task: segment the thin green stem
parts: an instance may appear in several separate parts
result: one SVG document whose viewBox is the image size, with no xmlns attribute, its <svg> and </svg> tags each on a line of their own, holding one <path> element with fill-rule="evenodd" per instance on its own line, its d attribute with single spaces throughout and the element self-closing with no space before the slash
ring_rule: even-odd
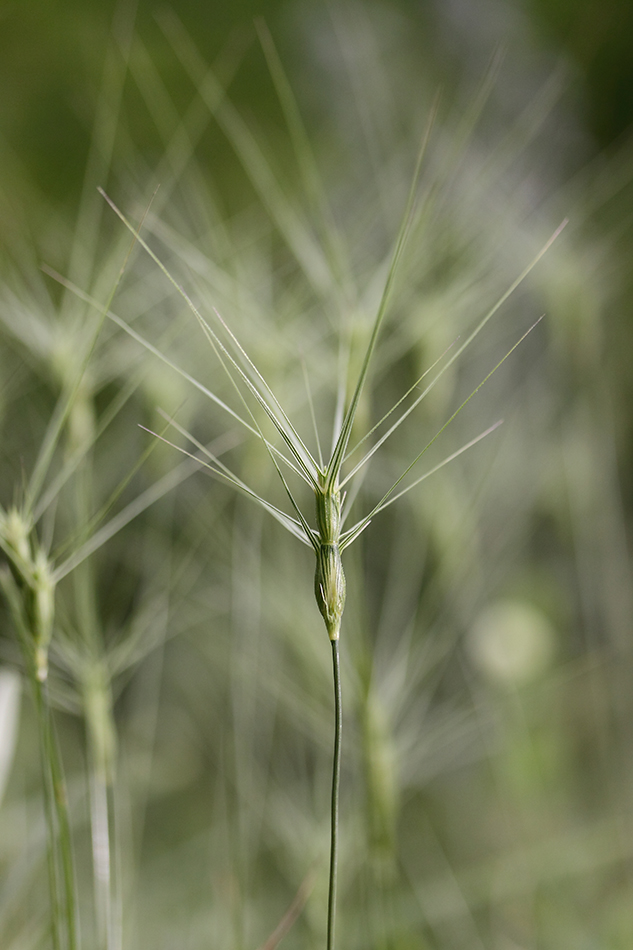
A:
<svg viewBox="0 0 633 950">
<path fill-rule="evenodd" d="M 342 720 L 342 698 L 338 638 L 331 641 L 332 649 L 335 707 L 335 732 L 332 779 L 330 864 L 328 903 L 327 950 L 334 950 L 335 921 L 336 909 L 338 854 L 338 827 L 341 756 Z"/>
<path fill-rule="evenodd" d="M 97 930 L 97 950 L 117 950 L 120 946 L 120 906 L 116 862 L 118 847 L 114 787 L 115 782 L 116 732 L 113 716 L 109 669 L 103 656 L 96 655 L 92 668 L 85 679 L 83 699 L 88 747 L 88 755 L 93 873 L 93 883 Z"/>
<path fill-rule="evenodd" d="M 47 856 L 51 909 L 51 933 L 53 950 L 61 950 L 62 942 L 60 935 L 60 927 L 62 915 L 59 893 L 58 870 L 55 844 L 56 834 L 54 795 L 49 765 L 50 727 L 48 712 L 43 696 L 42 683 L 33 676 L 33 687 L 35 708 L 38 726 L 44 802 L 47 830 Z"/>
<path fill-rule="evenodd" d="M 64 779 L 56 740 L 51 722 L 50 727 L 50 763 L 53 786 L 58 835 L 58 842 L 62 872 L 62 880 L 64 895 L 64 908 L 66 923 L 66 934 L 68 950 L 77 950 L 76 899 L 74 868 L 66 788 Z"/>
<path fill-rule="evenodd" d="M 94 897 L 97 922 L 98 946 L 101 950 L 110 950 L 112 943 L 112 903 L 111 878 L 110 834 L 108 804 L 108 788 L 103 770 L 92 760 L 90 771 L 90 799 Z"/>
<path fill-rule="evenodd" d="M 64 946 L 66 950 L 77 950 L 75 883 L 69 821 L 65 787 L 61 765 L 44 686 L 37 677 L 33 677 L 34 696 L 39 726 L 46 814 L 48 827 L 49 871 L 51 878 L 51 887 L 54 947 Z M 61 882 L 57 879 L 60 871 Z M 60 888 L 63 896 L 60 900 Z M 64 934 L 65 940 L 60 936 Z"/>
</svg>

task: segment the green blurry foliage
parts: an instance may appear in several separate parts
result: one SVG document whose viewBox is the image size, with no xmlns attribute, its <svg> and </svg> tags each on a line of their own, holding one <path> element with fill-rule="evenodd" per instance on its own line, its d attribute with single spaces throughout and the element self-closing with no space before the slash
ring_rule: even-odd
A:
<svg viewBox="0 0 633 950">
<path fill-rule="evenodd" d="M 21 502 L 57 402 L 78 373 L 100 313 L 115 286 L 112 311 L 169 360 L 239 410 L 228 383 L 178 296 L 136 246 L 117 285 L 130 242 L 95 192 L 100 184 L 139 222 L 159 181 L 142 233 L 207 316 L 217 306 L 301 431 L 313 431 L 304 365 L 319 430 L 328 448 L 338 393 L 359 369 L 419 144 L 442 75 L 445 82 L 420 186 L 424 198 L 357 419 L 358 438 L 495 304 L 567 214 L 571 222 L 534 270 L 374 459 L 359 490 L 358 509 L 367 511 L 477 384 L 543 312 L 545 318 L 452 424 L 424 462 L 429 469 L 503 416 L 505 425 L 382 513 L 345 559 L 348 594 L 342 649 L 346 696 L 339 940 L 348 948 L 625 948 L 633 937 L 630 895 L 632 747 L 629 521 L 620 486 L 628 480 L 630 415 L 614 402 L 630 387 L 624 321 L 630 241 L 630 154 L 602 159 L 570 181 L 563 176 L 591 151 L 559 73 L 531 60 L 526 20 L 511 20 L 507 57 L 486 71 L 495 30 L 461 34 L 450 14 L 433 18 L 433 54 L 420 57 L 419 22 L 386 6 L 308 4 L 271 15 L 309 133 L 286 122 L 260 46 L 241 12 L 233 34 L 222 17 L 192 25 L 189 7 L 151 19 L 141 3 L 136 26 L 121 6 L 112 39 L 83 4 L 3 11 L 5 50 L 23 21 L 37 38 L 54 12 L 60 42 L 41 59 L 53 77 L 42 101 L 34 73 L 4 104 L 3 282 L 0 304 L 1 503 L 5 509 Z M 59 568 L 49 690 L 68 782 L 84 947 L 263 947 L 303 884 L 301 913 L 283 943 L 290 949 L 323 946 L 332 722 L 329 648 L 312 596 L 313 560 L 251 502 L 138 429 L 164 430 L 163 411 L 215 452 L 261 495 L 285 503 L 266 452 L 177 371 L 109 318 L 99 330 L 42 487 L 33 539 Z M 0 719 L 0 746 L 19 740 L 0 810 L 0 943 L 10 949 L 46 945 L 45 845 L 34 714 L 25 696 L 17 734 L 9 714 Z M 23 670 L 5 606 L 0 645 L 5 668 Z M 111 848 L 111 877 L 98 876 L 94 844 L 105 820 Z M 50 102 L 71 88 L 81 101 L 61 118 Z M 80 288 L 76 295 L 36 269 L 41 261 Z M 72 228 L 65 202 L 79 208 Z"/>
</svg>

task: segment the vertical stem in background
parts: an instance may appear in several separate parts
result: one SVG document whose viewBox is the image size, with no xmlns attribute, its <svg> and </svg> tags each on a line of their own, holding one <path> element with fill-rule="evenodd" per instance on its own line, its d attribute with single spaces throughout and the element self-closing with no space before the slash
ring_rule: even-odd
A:
<svg viewBox="0 0 633 950">
<path fill-rule="evenodd" d="M 37 677 L 33 677 L 34 696 L 39 729 L 48 834 L 48 858 L 51 889 L 54 947 L 64 947 L 68 950 L 77 950 L 75 885 L 70 832 L 65 786 L 58 751 L 50 717 L 50 711 L 44 692 L 44 685 Z M 61 885 L 57 879 L 61 870 Z M 60 889 L 63 896 L 60 901 Z"/>
<path fill-rule="evenodd" d="M 108 810 L 108 787 L 102 770 L 92 761 L 90 780 L 91 832 L 92 844 L 93 870 L 98 947 L 102 950 L 111 950 L 112 942 L 111 872 L 109 815 Z"/>
<path fill-rule="evenodd" d="M 116 728 L 114 722 L 108 674 L 104 657 L 95 656 L 89 671 L 85 674 L 83 702 L 87 736 L 90 785 L 90 802 L 95 918 L 98 950 L 117 950 L 120 946 L 120 928 L 119 923 L 121 911 L 120 895 L 118 891 L 119 881 L 116 875 L 117 837 L 114 792 L 114 782 L 116 751 Z"/>
<path fill-rule="evenodd" d="M 57 857 L 55 844 L 56 840 L 56 829 L 54 799 L 54 795 L 49 764 L 50 760 L 48 750 L 50 743 L 50 726 L 47 709 L 44 702 L 41 683 L 34 678 L 33 687 L 38 727 L 43 792 L 47 831 L 47 857 L 51 910 L 51 931 L 53 950 L 61 950 L 62 944 L 60 934 L 62 915 L 59 892 L 58 869 Z"/>
<path fill-rule="evenodd" d="M 120 950 L 122 943 L 121 929 L 122 909 L 122 898 L 120 890 L 120 869 L 118 865 L 118 836 L 115 791 L 112 779 L 104 769 L 92 763 L 90 781 L 92 853 L 98 950 Z"/>
<path fill-rule="evenodd" d="M 66 930 L 68 950 L 77 950 L 76 899 L 74 869 L 66 789 L 54 735 L 51 735 L 51 770 L 53 779 L 54 797 L 58 829 L 58 838 L 62 869 L 62 875 L 64 891 L 64 906 L 66 918 Z"/>
<path fill-rule="evenodd" d="M 327 950 L 334 950 L 334 941 L 336 906 L 338 850 L 338 825 L 342 724 L 342 700 L 338 638 L 331 640 L 332 650 L 335 703 L 335 732 L 332 779 L 330 868 L 329 880 L 328 905 Z"/>
</svg>

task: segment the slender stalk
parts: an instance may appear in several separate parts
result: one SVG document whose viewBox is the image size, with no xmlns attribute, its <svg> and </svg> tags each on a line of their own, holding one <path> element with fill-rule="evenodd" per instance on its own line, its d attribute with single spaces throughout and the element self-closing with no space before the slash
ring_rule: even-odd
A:
<svg viewBox="0 0 633 950">
<path fill-rule="evenodd" d="M 50 716 L 49 706 L 44 693 L 45 687 L 37 677 L 33 677 L 34 695 L 40 735 L 40 739 L 49 845 L 49 871 L 51 878 L 51 887 L 54 947 L 64 946 L 67 950 L 77 950 L 75 885 L 70 828 L 65 787 L 59 754 Z M 58 870 L 61 870 L 61 900 L 59 892 Z M 65 941 L 61 936 L 63 932 Z"/>
<path fill-rule="evenodd" d="M 51 933 L 53 950 L 61 950 L 62 942 L 60 935 L 60 929 L 62 914 L 59 891 L 57 855 L 55 846 L 56 834 L 54 795 L 49 765 L 50 729 L 49 717 L 42 693 L 42 684 L 34 677 L 32 682 L 38 727 L 44 801 L 47 830 L 47 856 L 51 909 Z"/>
<path fill-rule="evenodd" d="M 332 778 L 331 820 L 330 867 L 329 880 L 328 905 L 327 950 L 334 950 L 337 885 L 339 793 L 340 779 L 341 757 L 342 719 L 342 699 L 338 638 L 331 641 L 332 649 L 334 687 L 335 703 L 335 731 Z"/>
<path fill-rule="evenodd" d="M 95 896 L 95 908 L 96 912 L 98 945 L 101 950 L 112 950 L 112 915 L 110 835 L 108 804 L 108 787 L 102 770 L 93 760 L 91 764 L 90 787 L 91 828 L 93 867 L 93 884 Z"/>
<path fill-rule="evenodd" d="M 57 743 L 51 723 L 50 725 L 50 764 L 53 786 L 58 835 L 58 842 L 62 871 L 62 879 L 64 895 L 64 908 L 66 923 L 66 934 L 68 950 L 77 950 L 76 901 L 75 881 L 69 816 L 66 790 Z"/>
</svg>

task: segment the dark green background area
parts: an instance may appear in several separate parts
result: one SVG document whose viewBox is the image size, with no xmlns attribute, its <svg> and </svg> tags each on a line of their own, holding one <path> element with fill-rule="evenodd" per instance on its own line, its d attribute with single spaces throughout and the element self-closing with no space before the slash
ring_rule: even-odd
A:
<svg viewBox="0 0 633 950">
<path fill-rule="evenodd" d="M 583 77 L 589 123 L 598 143 L 605 146 L 629 130 L 633 119 L 633 4 L 628 0 L 611 0 L 607 2 L 562 0 L 530 0 L 528 7 L 543 38 L 563 50 L 578 66 Z"/>
<path fill-rule="evenodd" d="M 8 147 L 47 198 L 62 202 L 75 200 L 81 187 L 92 129 L 96 100 L 102 76 L 105 53 L 112 39 L 120 40 L 129 34 L 132 20 L 176 106 L 185 106 L 191 93 L 173 57 L 169 55 L 155 15 L 166 6 L 155 2 L 125 3 L 87 3 L 82 0 L 44 1 L 6 4 L 0 10 L 0 82 L 3 92 L 0 104 L 0 133 L 3 147 Z M 231 90 L 234 97 L 247 100 L 251 108 L 257 111 L 262 63 L 247 54 L 254 44 L 253 18 L 261 16 L 273 22 L 283 2 L 262 2 L 200 3 L 192 0 L 171 6 L 195 39 L 204 57 L 211 63 L 227 49 L 241 58 L 238 80 Z M 141 128 L 135 128 L 137 148 L 154 146 L 151 136 Z"/>
<path fill-rule="evenodd" d="M 109 37 L 124 34 L 126 18 L 135 17 L 135 31 L 147 46 L 154 63 L 177 107 L 184 108 L 191 94 L 157 24 L 156 16 L 166 5 L 147 0 L 138 3 L 90 2 L 83 0 L 24 0 L 0 6 L 0 147 L 15 157 L 38 189 L 55 203 L 74 205 L 80 189 L 90 138 L 96 98 Z M 592 0 L 584 3 L 567 0 L 533 0 L 521 6 L 515 1 L 508 6 L 526 16 L 538 40 L 556 56 L 561 52 L 575 64 L 584 115 L 598 150 L 627 133 L 633 119 L 633 5 L 627 0 Z M 288 23 L 305 9 L 283 0 L 234 0 L 230 3 L 181 0 L 171 6 L 197 41 L 203 56 L 210 62 L 227 55 L 239 58 L 239 67 L 231 88 L 231 98 L 241 107 L 265 117 L 274 106 L 265 77 L 266 66 L 256 44 L 253 19 L 263 16 L 273 32 L 292 74 L 293 59 L 298 55 Z M 392 0 L 387 6 L 395 7 L 410 21 L 412 34 L 418 36 L 421 49 L 432 45 L 440 7 L 426 0 Z M 138 127 L 137 148 L 152 148 L 151 131 Z M 450 15 L 460 18 L 458 4 Z"/>
</svg>

